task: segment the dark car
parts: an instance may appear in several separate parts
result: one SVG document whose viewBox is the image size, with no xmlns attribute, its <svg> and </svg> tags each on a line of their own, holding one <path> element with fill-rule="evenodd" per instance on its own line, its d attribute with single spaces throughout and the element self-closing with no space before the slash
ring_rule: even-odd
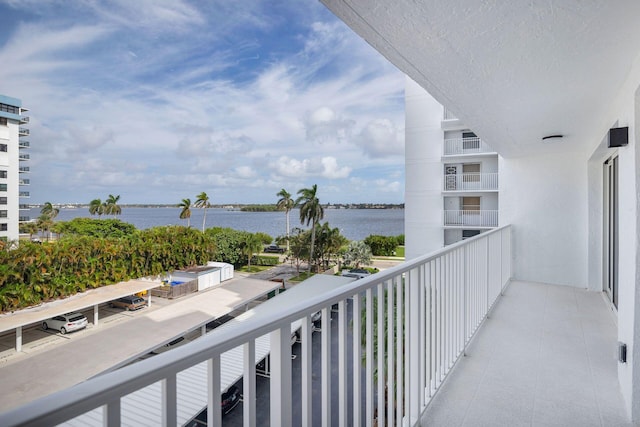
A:
<svg viewBox="0 0 640 427">
<path fill-rule="evenodd" d="M 235 386 L 231 386 L 226 392 L 222 394 L 221 399 L 221 411 L 223 415 L 228 413 L 236 407 L 240 401 L 240 394 L 239 389 Z"/>
<path fill-rule="evenodd" d="M 285 252 L 285 249 L 280 247 L 277 245 L 269 245 L 264 248 L 264 252 L 267 253 L 277 253 L 281 254 Z"/>
</svg>

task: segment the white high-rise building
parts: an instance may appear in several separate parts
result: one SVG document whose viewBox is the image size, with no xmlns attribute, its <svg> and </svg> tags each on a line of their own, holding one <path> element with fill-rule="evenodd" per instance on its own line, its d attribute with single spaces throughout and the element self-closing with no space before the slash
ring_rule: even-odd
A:
<svg viewBox="0 0 640 427">
<path fill-rule="evenodd" d="M 498 168 L 499 155 L 464 124 L 411 79 L 407 76 L 405 87 L 405 141 L 407 185 L 405 194 L 406 200 L 405 238 L 409 249 L 408 257 L 412 258 L 462 240 L 498 226 L 499 190 Z"/>
<path fill-rule="evenodd" d="M 25 153 L 25 149 L 29 148 L 29 142 L 21 138 L 29 135 L 29 130 L 23 126 L 29 122 L 29 117 L 22 116 L 27 109 L 23 108 L 21 100 L 0 94 L 0 239 L 7 241 L 17 240 L 19 236 L 19 222 L 28 221 L 29 217 L 20 213 L 28 209 L 28 205 L 21 202 L 30 196 L 29 192 L 25 189 L 30 183 L 27 177 L 30 168 L 24 164 L 29 160 L 29 154 Z"/>
</svg>

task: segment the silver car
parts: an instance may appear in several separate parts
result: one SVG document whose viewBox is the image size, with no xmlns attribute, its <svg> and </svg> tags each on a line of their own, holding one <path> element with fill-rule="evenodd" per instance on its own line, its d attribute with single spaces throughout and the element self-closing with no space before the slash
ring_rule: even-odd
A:
<svg viewBox="0 0 640 427">
<path fill-rule="evenodd" d="M 82 313 L 75 312 L 56 316 L 43 322 L 41 327 L 45 330 L 50 329 L 58 330 L 62 334 L 85 328 L 88 323 L 87 318 Z"/>
</svg>

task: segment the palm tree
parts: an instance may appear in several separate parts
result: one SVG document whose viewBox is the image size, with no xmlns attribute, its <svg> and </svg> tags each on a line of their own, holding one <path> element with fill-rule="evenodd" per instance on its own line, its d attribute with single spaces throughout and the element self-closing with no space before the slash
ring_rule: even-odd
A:
<svg viewBox="0 0 640 427">
<path fill-rule="evenodd" d="M 179 218 L 182 219 L 187 219 L 188 225 L 187 224 L 188 229 L 190 226 L 191 208 L 190 210 L 191 204 L 191 200 L 188 198 L 182 199 L 182 201 L 178 206 L 183 209 L 180 213 Z"/>
<path fill-rule="evenodd" d="M 290 249 L 289 236 L 290 238 L 290 231 L 289 214 L 295 205 L 294 201 L 291 197 L 291 194 L 289 193 L 283 188 L 276 195 L 280 197 L 277 203 L 277 209 L 285 211 L 286 219 L 286 234 L 287 238 L 286 249 L 288 253 Z"/>
<path fill-rule="evenodd" d="M 206 231 L 205 230 L 206 216 L 206 209 L 212 206 L 210 205 L 209 201 L 209 197 L 205 192 L 201 192 L 200 194 L 196 196 L 197 198 L 196 202 L 194 204 L 195 207 L 204 209 L 203 221 L 202 228 L 202 232 Z"/>
<path fill-rule="evenodd" d="M 248 260 L 248 270 L 250 270 L 251 264 L 251 259 L 255 253 L 259 253 L 263 248 L 262 243 L 260 236 L 254 233 L 249 233 L 246 237 L 242 245 L 242 250 L 243 254 L 247 256 Z"/>
<path fill-rule="evenodd" d="M 41 210 L 41 214 L 49 217 L 53 219 L 58 215 L 59 211 L 59 209 L 54 207 L 51 202 L 46 202 L 43 206 Z"/>
<path fill-rule="evenodd" d="M 358 269 L 361 264 L 366 265 L 370 264 L 372 256 L 371 250 L 368 245 L 365 244 L 364 241 L 352 241 L 349 245 L 347 250 L 343 256 L 345 264 L 352 265 Z"/>
<path fill-rule="evenodd" d="M 92 215 L 98 215 L 99 217 L 104 213 L 104 206 L 101 200 L 99 199 L 94 199 L 90 202 L 89 207 L 89 213 Z"/>
<path fill-rule="evenodd" d="M 121 214 L 121 207 L 116 203 L 120 200 L 120 195 L 115 196 L 110 194 L 109 194 L 108 198 L 105 203 L 104 212 L 105 214 L 109 214 L 114 215 L 114 217 L 120 214 Z"/>
<path fill-rule="evenodd" d="M 301 189 L 296 193 L 300 195 L 296 200 L 295 204 L 300 206 L 300 220 L 302 225 L 306 222 L 307 227 L 311 222 L 311 240 L 308 272 L 310 275 L 311 267 L 311 263 L 313 259 L 313 255 L 315 238 L 315 230 L 316 224 L 324 217 L 324 211 L 317 197 L 317 185 L 315 184 L 310 188 L 305 188 Z"/>
<path fill-rule="evenodd" d="M 47 241 L 49 241 L 51 236 L 50 234 L 50 230 L 53 224 L 53 222 L 50 216 L 42 214 L 37 220 L 37 225 L 39 229 L 43 231 L 43 232 L 47 237 Z"/>
</svg>

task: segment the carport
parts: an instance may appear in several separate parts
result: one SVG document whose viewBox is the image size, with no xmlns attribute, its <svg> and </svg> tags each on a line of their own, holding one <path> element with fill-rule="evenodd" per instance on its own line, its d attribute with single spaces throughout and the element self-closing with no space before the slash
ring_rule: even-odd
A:
<svg viewBox="0 0 640 427">
<path fill-rule="evenodd" d="M 145 291 L 161 286 L 163 282 L 148 280 L 131 280 L 113 285 L 105 286 L 74 295 L 70 297 L 45 303 L 38 306 L 0 315 L 0 333 L 15 329 L 15 352 L 22 352 L 22 331 L 23 327 L 40 322 L 58 315 L 83 310 L 93 306 L 93 326 L 99 326 L 99 305 L 125 296 Z M 151 294 L 147 292 L 148 305 L 151 306 Z"/>
</svg>

